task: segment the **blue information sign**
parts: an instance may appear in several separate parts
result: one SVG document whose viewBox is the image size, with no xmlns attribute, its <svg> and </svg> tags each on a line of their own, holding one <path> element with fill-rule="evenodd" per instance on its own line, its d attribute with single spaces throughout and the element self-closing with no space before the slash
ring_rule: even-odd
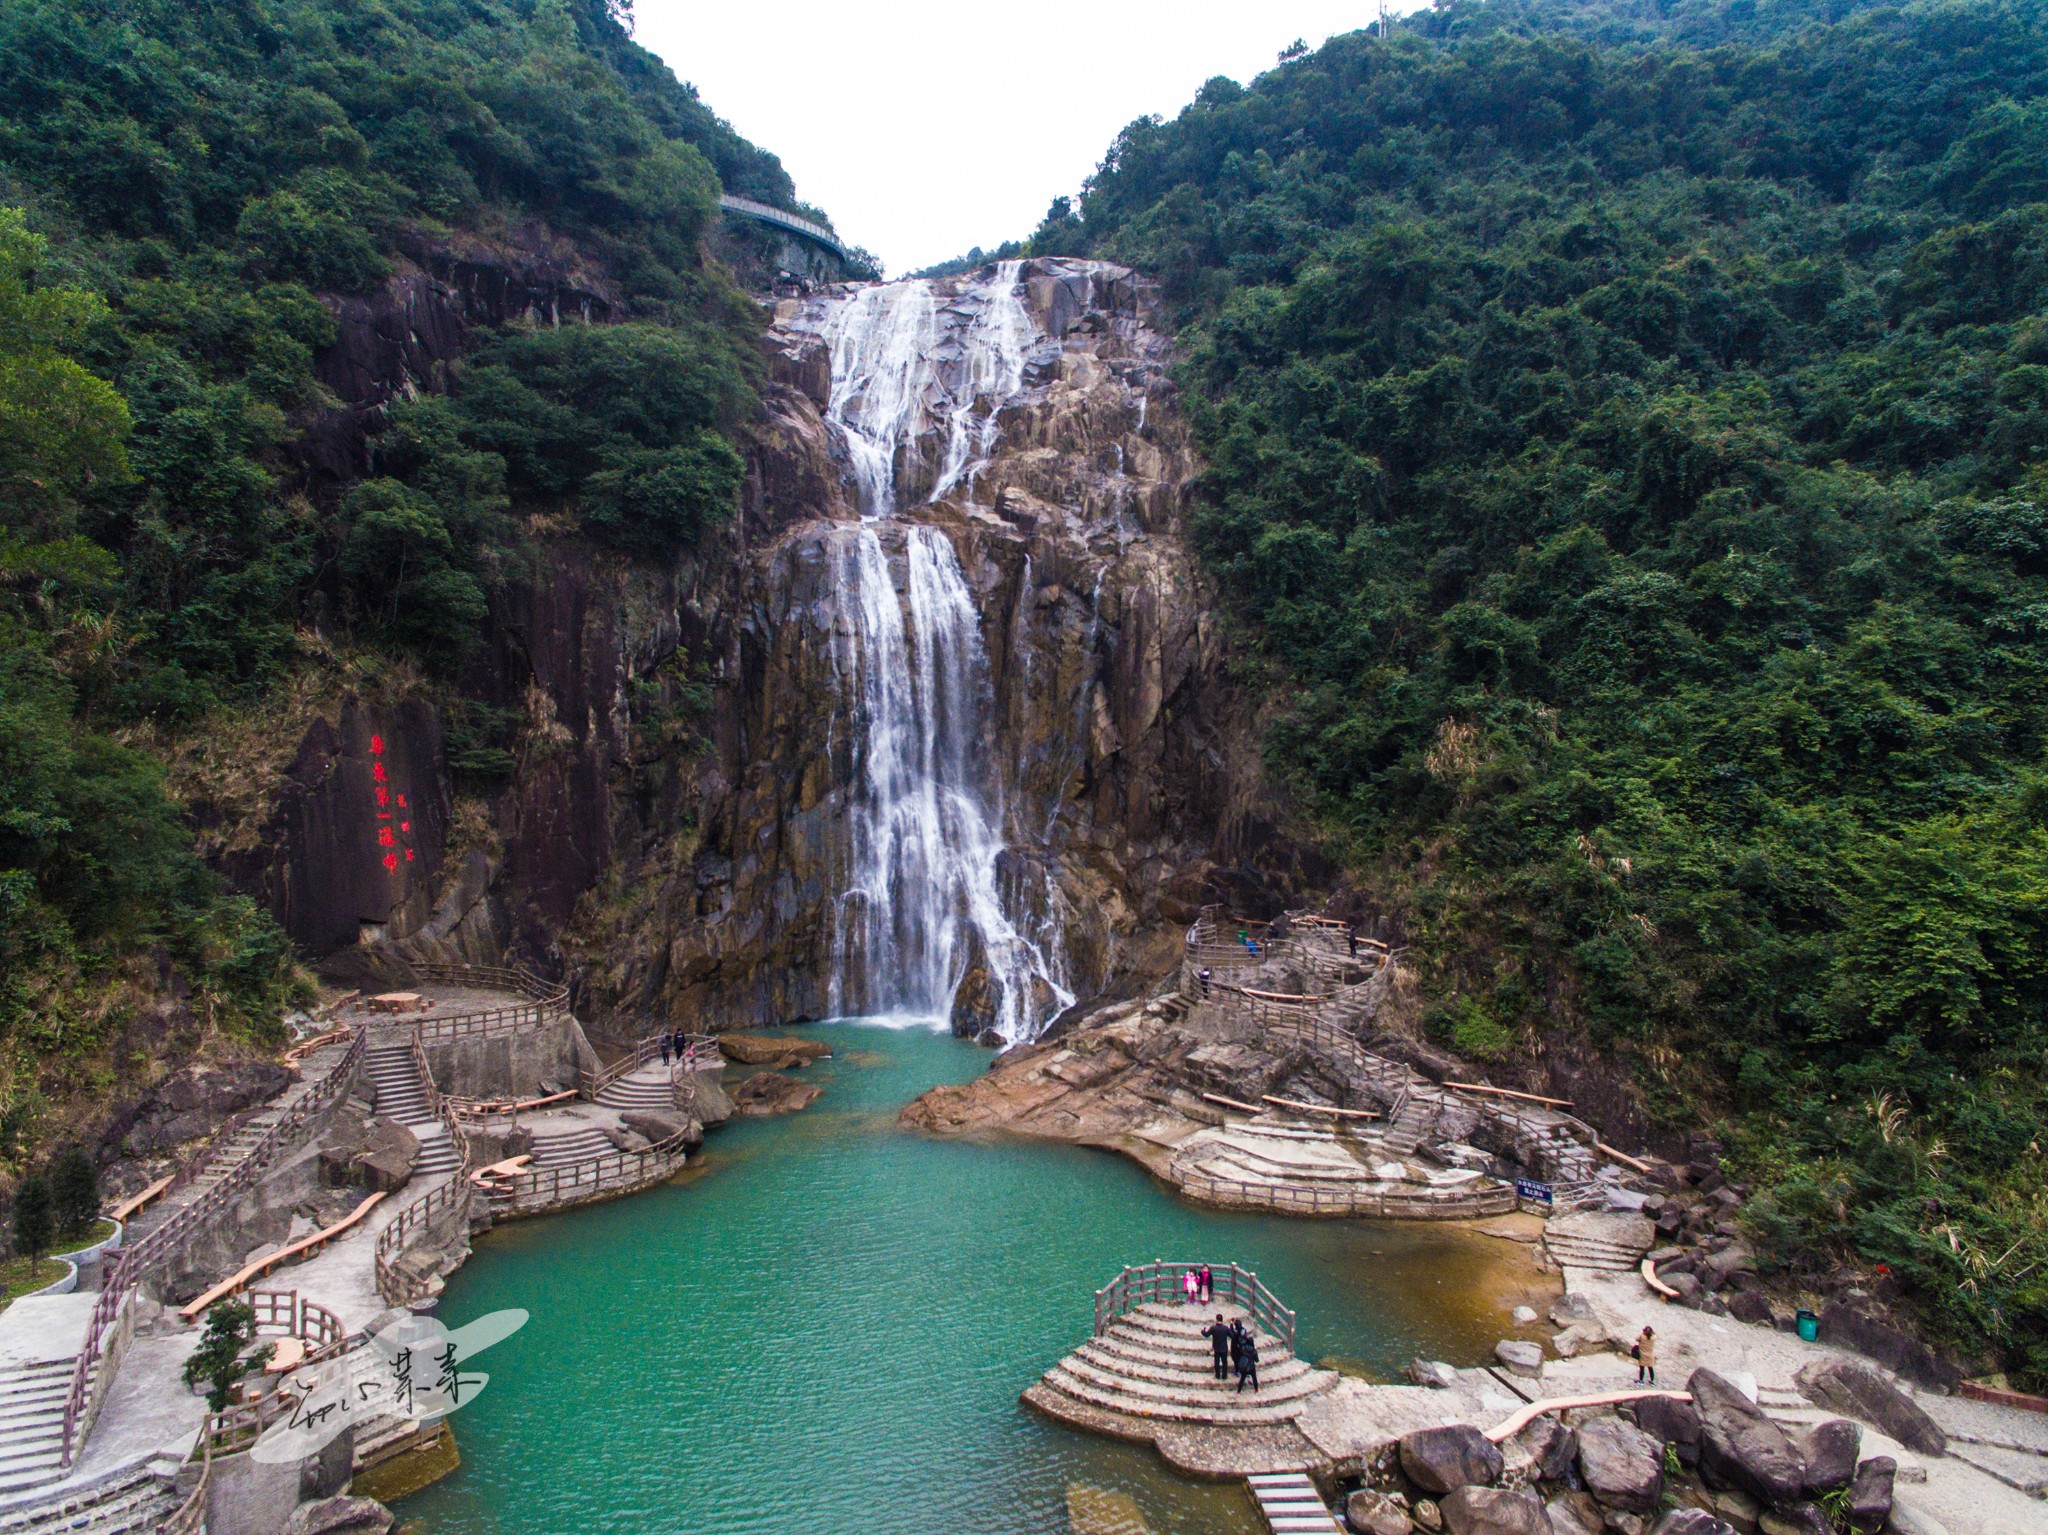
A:
<svg viewBox="0 0 2048 1535">
<path fill-rule="evenodd" d="M 1524 1179 L 1516 1179 L 1516 1189 L 1519 1197 L 1546 1202 L 1551 1202 L 1553 1198 L 1553 1187 L 1547 1183 Z"/>
</svg>

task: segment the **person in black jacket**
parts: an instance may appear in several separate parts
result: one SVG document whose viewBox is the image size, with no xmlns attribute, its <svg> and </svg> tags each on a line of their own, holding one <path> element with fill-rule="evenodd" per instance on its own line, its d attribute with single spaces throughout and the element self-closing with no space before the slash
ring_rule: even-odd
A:
<svg viewBox="0 0 2048 1535">
<path fill-rule="evenodd" d="M 1227 1324 L 1223 1315 L 1219 1313 L 1214 1324 L 1202 1329 L 1202 1336 L 1210 1340 L 1212 1351 L 1213 1375 L 1216 1380 L 1226 1380 L 1233 1348 L 1234 1335 L 1231 1326 Z"/>
<path fill-rule="evenodd" d="M 1259 1388 L 1256 1371 L 1258 1359 L 1258 1353 L 1255 1338 L 1249 1328 L 1241 1328 L 1239 1344 L 1236 1351 L 1237 1391 L 1241 1393 L 1248 1379 L 1255 1393 Z"/>
</svg>

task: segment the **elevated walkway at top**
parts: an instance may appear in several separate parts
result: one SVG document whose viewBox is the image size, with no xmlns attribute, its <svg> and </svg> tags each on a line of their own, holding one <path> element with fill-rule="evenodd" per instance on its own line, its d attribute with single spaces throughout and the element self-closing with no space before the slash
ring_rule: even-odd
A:
<svg viewBox="0 0 2048 1535">
<path fill-rule="evenodd" d="M 822 225 L 785 210 L 745 198 L 722 194 L 719 205 L 723 211 L 747 217 L 797 235 L 822 247 L 843 261 L 851 261 L 850 254 L 836 235 Z"/>
</svg>

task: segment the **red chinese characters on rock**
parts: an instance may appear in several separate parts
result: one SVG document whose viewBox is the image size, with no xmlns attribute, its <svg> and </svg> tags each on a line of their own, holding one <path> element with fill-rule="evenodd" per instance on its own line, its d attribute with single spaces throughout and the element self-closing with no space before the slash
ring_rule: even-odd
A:
<svg viewBox="0 0 2048 1535">
<path fill-rule="evenodd" d="M 391 787 L 385 759 L 386 743 L 382 734 L 371 734 L 370 752 L 374 790 L 376 847 L 383 867 L 390 873 L 397 873 L 401 864 L 417 861 L 407 796 Z"/>
</svg>

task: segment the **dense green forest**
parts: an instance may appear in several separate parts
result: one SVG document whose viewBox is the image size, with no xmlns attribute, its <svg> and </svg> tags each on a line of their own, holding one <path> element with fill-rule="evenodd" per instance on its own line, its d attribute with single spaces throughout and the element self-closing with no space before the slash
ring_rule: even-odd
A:
<svg viewBox="0 0 2048 1535">
<path fill-rule="evenodd" d="M 1767 1254 L 1804 1270 L 1849 1247 L 1904 1279 L 1946 1343 L 2048 1381 L 2048 1033 L 2048 67 L 2048 13 L 2031 4 L 1575 4 L 1449 4 L 1377 37 L 1354 33 L 1243 86 L 1218 78 L 1177 119 L 1130 124 L 1078 200 L 1056 202 L 1031 249 L 1115 257 L 1158 276 L 1185 329 L 1184 387 L 1208 461 L 1197 536 L 1289 705 L 1269 751 L 1433 969 L 1428 1028 L 1466 1053 L 1509 1063 L 1548 1033 L 1630 1060 L 1656 1114 L 1675 1127 L 1720 1116 Z"/>
<path fill-rule="evenodd" d="M 795 207 L 789 177 L 629 38 L 630 0 L 0 0 L 0 1166 L 19 1166 L 50 1128 L 54 1099 L 104 1088 L 138 1063 L 109 1058 L 108 1044 L 175 970 L 207 1031 L 272 1032 L 296 983 L 288 946 L 269 917 L 205 872 L 140 732 L 177 733 L 260 698 L 319 652 L 382 657 L 453 689 L 495 584 L 537 556 L 534 514 L 629 556 L 671 556 L 729 511 L 741 471 L 732 432 L 753 410 L 758 312 L 701 249 L 721 188 Z M 444 249 L 542 253 L 603 287 L 615 325 L 516 330 L 478 338 L 458 395 L 398 403 L 375 440 L 371 476 L 351 485 L 316 485 L 291 451 L 310 423 L 337 406 L 314 373 L 342 297 L 375 293 L 406 263 Z"/>
</svg>

